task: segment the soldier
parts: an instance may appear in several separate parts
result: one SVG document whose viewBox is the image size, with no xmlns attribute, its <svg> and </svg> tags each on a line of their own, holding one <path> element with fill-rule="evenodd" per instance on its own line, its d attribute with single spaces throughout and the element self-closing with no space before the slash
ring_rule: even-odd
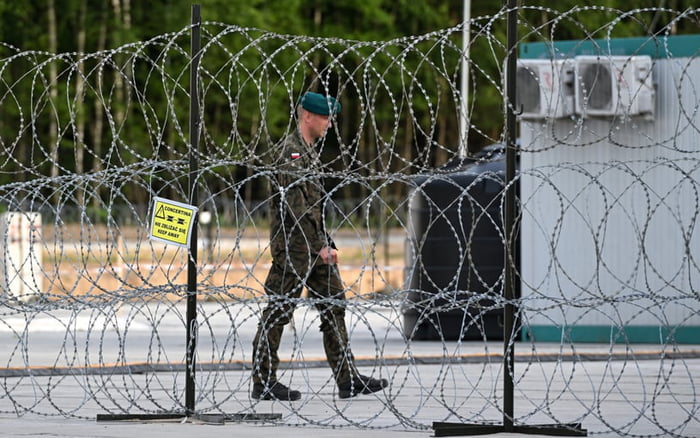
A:
<svg viewBox="0 0 700 438">
<path fill-rule="evenodd" d="M 341 111 L 341 105 L 334 98 L 307 91 L 301 98 L 297 107 L 297 129 L 282 141 L 277 157 L 276 176 L 272 183 L 270 205 L 270 245 L 273 261 L 265 283 L 268 303 L 262 314 L 253 344 L 253 380 L 252 399 L 299 400 L 301 392 L 289 388 L 277 380 L 276 372 L 279 364 L 278 350 L 284 326 L 290 322 L 302 288 L 306 287 L 320 314 L 323 343 L 328 363 L 334 375 L 340 399 L 379 391 L 389 385 L 387 379 L 376 379 L 359 374 L 353 364 L 345 321 L 345 301 L 344 288 L 337 268 L 338 254 L 334 243 L 326 232 L 322 217 L 325 192 L 317 175 L 321 168 L 320 153 L 314 147 L 315 142 L 325 136 L 332 123 L 332 117 Z"/>
</svg>

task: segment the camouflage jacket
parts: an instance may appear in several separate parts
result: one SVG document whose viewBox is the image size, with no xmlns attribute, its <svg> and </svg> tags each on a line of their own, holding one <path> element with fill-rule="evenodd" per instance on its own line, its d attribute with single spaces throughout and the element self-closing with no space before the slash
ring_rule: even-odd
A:
<svg viewBox="0 0 700 438">
<path fill-rule="evenodd" d="M 321 170 L 320 156 L 313 146 L 306 143 L 297 129 L 281 142 L 274 167 L 274 176 L 271 181 L 270 216 L 270 246 L 273 257 L 277 259 L 284 258 L 288 252 L 296 253 L 300 256 L 315 258 L 323 247 L 328 246 L 335 247 L 326 232 L 323 220 L 323 210 L 324 198 L 326 194 L 318 174 Z"/>
</svg>

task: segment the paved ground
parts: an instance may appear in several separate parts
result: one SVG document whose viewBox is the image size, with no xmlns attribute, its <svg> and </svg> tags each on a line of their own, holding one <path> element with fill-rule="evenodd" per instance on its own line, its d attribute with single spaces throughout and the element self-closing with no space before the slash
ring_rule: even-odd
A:
<svg viewBox="0 0 700 438">
<path fill-rule="evenodd" d="M 258 437 L 320 438 L 324 437 L 333 438 L 381 437 L 390 438 L 435 436 L 429 431 L 414 431 L 335 429 L 312 427 L 293 427 L 253 424 L 227 423 L 223 425 L 208 425 L 192 423 L 163 422 L 159 423 L 99 423 L 74 420 L 52 419 L 43 419 L 34 421 L 10 419 L 0 417 L 3 429 L 2 436 L 15 437 L 114 438 L 118 437 L 145 438 L 233 437 L 237 438 Z M 509 437 L 524 436 L 514 433 L 497 433 L 489 435 L 496 437 Z M 535 437 L 541 437 L 546 435 L 527 435 Z"/>
<path fill-rule="evenodd" d="M 433 437 L 433 421 L 479 424 L 502 421 L 503 386 L 502 345 L 498 342 L 414 342 L 407 344 L 398 334 L 393 309 L 373 309 L 352 319 L 352 344 L 364 372 L 392 379 L 387 391 L 346 400 L 338 399 L 323 359 L 322 344 L 313 312 L 297 311 L 294 332 L 288 332 L 281 356 L 295 358 L 280 377 L 304 392 L 299 402 L 259 402 L 249 398 L 250 372 L 246 367 L 246 355 L 238 352 L 249 348 L 257 310 L 242 308 L 231 313 L 241 319 L 215 318 L 217 304 L 204 304 L 203 312 L 211 317 L 201 329 L 200 362 L 206 365 L 208 346 L 222 347 L 222 339 L 214 339 L 214 333 L 226 334 L 232 323 L 236 323 L 236 341 L 227 367 L 205 369 L 196 375 L 207 392 L 198 395 L 197 407 L 218 406 L 222 414 L 237 415 L 217 424 L 199 419 L 184 420 L 96 421 L 98 413 L 161 411 L 177 404 L 182 392 L 183 367 L 173 367 L 172 371 L 148 372 L 71 373 L 70 367 L 87 362 L 103 366 L 122 354 L 137 362 L 155 353 L 171 355 L 161 362 L 178 362 L 183 345 L 181 314 L 173 310 L 142 321 L 135 317 L 155 309 L 138 308 L 138 312 L 122 309 L 121 315 L 129 320 L 131 331 L 91 330 L 103 316 L 76 315 L 69 312 L 38 316 L 24 332 L 11 321 L 4 326 L 14 328 L 0 336 L 0 356 L 5 364 L 17 365 L 19 372 L 0 372 L 0 437 L 118 437 L 141 438 L 282 436 L 287 437 Z M 591 344 L 561 345 L 516 343 L 514 406 L 517 422 L 526 425 L 580 422 L 593 436 L 612 437 L 622 433 L 638 436 L 700 436 L 700 346 L 618 345 Z M 139 348 L 148 338 L 153 321 L 157 319 L 160 351 Z M 242 414 L 254 414 L 269 421 L 241 421 Z M 22 368 L 23 357 L 36 367 L 29 376 Z M 66 339 L 65 326 L 86 326 L 71 333 L 72 339 Z M 25 341 L 12 340 L 12 333 L 25 333 Z M 519 435 L 501 433 L 490 436 L 506 437 Z M 107 315 L 116 329 L 120 323 Z"/>
<path fill-rule="evenodd" d="M 55 411 L 49 416 L 30 413 L 20 416 L 9 414 L 0 415 L 0 435 L 12 437 L 119 437 L 142 438 L 207 436 L 256 437 L 266 436 L 303 437 L 366 437 L 435 436 L 431 427 L 433 420 L 470 424 L 497 422 L 503 417 L 498 408 L 503 401 L 496 394 L 502 387 L 485 379 L 481 383 L 477 377 L 492 374 L 498 378 L 498 366 L 425 364 L 412 367 L 410 373 L 419 373 L 419 378 L 411 380 L 403 373 L 384 394 L 362 396 L 348 400 L 337 400 L 332 386 L 327 383 L 327 372 L 322 366 L 303 370 L 304 379 L 298 374 L 286 375 L 292 381 L 308 385 L 301 400 L 297 402 L 257 402 L 248 398 L 246 385 L 228 405 L 232 409 L 227 414 L 254 413 L 264 421 L 241 421 L 240 417 L 227 419 L 220 425 L 220 418 L 117 421 L 95 421 L 101 409 L 93 403 L 82 404 L 78 414 L 84 418 L 64 418 Z M 694 378 L 700 375 L 700 359 L 677 359 L 664 365 L 653 360 L 569 363 L 545 362 L 538 364 L 517 364 L 521 369 L 515 395 L 515 411 L 523 425 L 552 424 L 552 417 L 561 422 L 582 421 L 583 427 L 596 436 L 609 437 L 619 436 L 619 431 L 638 436 L 700 436 L 700 402 L 697 398 L 698 385 Z M 44 389 L 53 387 L 52 402 L 66 406 L 80 404 L 85 396 L 85 381 L 68 379 L 64 384 L 48 378 L 37 378 L 33 381 Z M 23 389 L 15 389 L 12 393 L 16 401 L 35 400 L 37 388 L 7 377 L 2 385 L 24 384 Z M 229 383 L 247 379 L 239 372 L 225 372 Z M 3 411 L 9 408 L 7 398 L 0 402 Z M 278 413 L 281 418 L 275 421 L 265 417 Z M 491 436 L 508 437 L 516 434 L 499 433 Z M 535 368 L 535 372 L 525 372 L 524 368 Z M 397 374 L 406 367 L 392 369 Z M 569 376 L 558 380 L 555 375 Z M 460 417 L 450 416 L 450 410 Z"/>
</svg>

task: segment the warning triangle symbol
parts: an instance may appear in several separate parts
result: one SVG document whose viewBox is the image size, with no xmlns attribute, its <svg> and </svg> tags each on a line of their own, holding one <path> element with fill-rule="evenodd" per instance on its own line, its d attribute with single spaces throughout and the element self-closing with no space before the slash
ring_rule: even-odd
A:
<svg viewBox="0 0 700 438">
<path fill-rule="evenodd" d="M 164 219 L 166 218 L 163 205 L 160 205 L 160 207 L 156 212 L 155 217 L 159 219 Z"/>
</svg>

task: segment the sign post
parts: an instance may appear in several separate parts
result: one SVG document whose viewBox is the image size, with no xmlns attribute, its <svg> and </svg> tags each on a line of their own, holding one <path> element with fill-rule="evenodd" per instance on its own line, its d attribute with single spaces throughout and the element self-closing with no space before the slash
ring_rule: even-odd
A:
<svg viewBox="0 0 700 438">
<path fill-rule="evenodd" d="M 201 28 L 200 5 L 192 5 L 190 84 L 190 111 L 189 118 L 190 122 L 189 175 L 189 196 L 190 204 L 198 205 L 197 183 L 200 123 L 200 117 L 198 86 L 199 82 L 198 73 L 199 69 L 201 41 Z M 197 231 L 195 226 L 192 232 L 188 261 L 187 280 L 187 304 L 186 365 L 185 406 L 187 416 L 194 414 L 195 410 L 195 376 L 197 333 L 198 326 L 196 318 L 197 306 L 196 284 L 197 280 Z"/>
<path fill-rule="evenodd" d="M 207 423 L 222 424 L 226 421 L 268 421 L 280 419 L 283 414 L 246 412 L 237 414 L 207 414 L 197 413 L 195 409 L 195 380 L 197 333 L 198 329 L 197 318 L 197 254 L 198 250 L 197 231 L 197 206 L 198 202 L 197 189 L 199 174 L 198 164 L 200 127 L 200 113 L 198 87 L 199 81 L 199 66 L 201 54 L 201 26 L 200 5 L 192 4 L 191 37 L 190 87 L 190 111 L 189 115 L 190 127 L 189 162 L 189 204 L 182 203 L 158 197 L 154 197 L 153 215 L 151 223 L 151 239 L 188 248 L 186 331 L 186 353 L 185 412 L 168 412 L 152 414 L 98 414 L 96 420 L 101 421 L 168 420 L 194 419 Z"/>
</svg>

